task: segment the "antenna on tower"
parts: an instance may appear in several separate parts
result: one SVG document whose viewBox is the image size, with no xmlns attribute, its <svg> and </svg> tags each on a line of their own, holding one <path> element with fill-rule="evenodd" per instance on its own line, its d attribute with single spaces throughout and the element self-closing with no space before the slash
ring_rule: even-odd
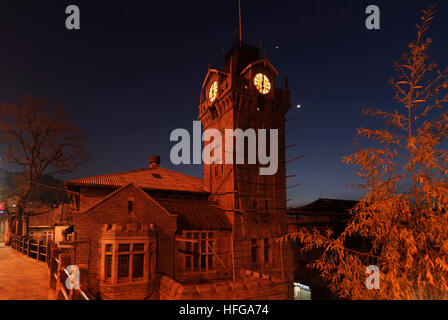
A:
<svg viewBox="0 0 448 320">
<path fill-rule="evenodd" d="M 239 37 L 240 43 L 241 45 L 243 40 L 242 35 L 242 21 L 241 4 L 241 0 L 238 0 L 239 8 Z"/>
</svg>

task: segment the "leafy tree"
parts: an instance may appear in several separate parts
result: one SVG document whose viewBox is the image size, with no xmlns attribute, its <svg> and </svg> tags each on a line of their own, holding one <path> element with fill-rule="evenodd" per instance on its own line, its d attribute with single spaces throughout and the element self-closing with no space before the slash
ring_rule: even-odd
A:
<svg viewBox="0 0 448 320">
<path fill-rule="evenodd" d="M 447 149 L 448 123 L 447 108 L 448 68 L 440 71 L 435 62 L 430 60 L 428 53 L 432 40 L 425 35 L 435 15 L 435 6 L 430 6 L 423 14 L 417 28 L 417 39 L 409 44 L 409 51 L 394 65 L 399 77 L 391 80 L 395 102 L 393 110 L 363 110 L 366 115 L 383 120 L 386 125 L 379 129 L 360 128 L 357 135 L 370 140 L 368 146 L 362 147 L 354 154 L 343 158 L 344 162 L 358 167 L 356 174 L 363 179 L 366 196 L 352 211 L 352 217 L 343 233 L 337 236 L 330 231 L 304 230 L 291 236 L 302 242 L 304 250 L 320 248 L 322 253 L 319 259 L 311 263 L 329 283 L 331 289 L 341 297 L 355 299 L 448 299 L 448 153 Z M 377 265 L 380 271 L 380 290 L 368 290 L 366 286 L 366 268 L 370 265 Z"/>
<path fill-rule="evenodd" d="M 18 197 L 16 216 L 22 222 L 26 206 L 32 194 L 38 192 L 35 187 L 47 176 L 68 173 L 87 161 L 87 155 L 84 148 L 85 139 L 83 134 L 77 126 L 67 121 L 67 112 L 64 108 L 49 101 L 32 97 L 24 97 L 22 101 L 14 105 L 4 103 L 0 108 L 0 149 L 11 164 L 19 168 L 23 174 L 15 178 L 22 179 L 22 184 L 13 194 Z M 15 232 L 21 234 L 22 228 Z"/>
</svg>

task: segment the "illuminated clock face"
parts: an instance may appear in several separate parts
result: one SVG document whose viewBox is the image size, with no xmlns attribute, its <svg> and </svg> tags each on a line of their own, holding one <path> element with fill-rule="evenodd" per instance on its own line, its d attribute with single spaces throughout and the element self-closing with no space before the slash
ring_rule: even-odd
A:
<svg viewBox="0 0 448 320">
<path fill-rule="evenodd" d="M 215 82 L 213 82 L 209 90 L 209 101 L 213 103 L 216 100 L 218 91 L 218 85 L 216 80 Z"/>
<path fill-rule="evenodd" d="M 267 76 L 261 73 L 259 73 L 255 75 L 254 80 L 254 84 L 256 88 L 261 94 L 265 95 L 269 93 L 271 89 L 271 84 Z"/>
</svg>

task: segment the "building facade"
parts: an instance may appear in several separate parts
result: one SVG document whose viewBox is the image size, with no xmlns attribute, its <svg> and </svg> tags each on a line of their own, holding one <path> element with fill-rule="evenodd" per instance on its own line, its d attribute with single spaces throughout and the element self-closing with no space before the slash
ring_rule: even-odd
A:
<svg viewBox="0 0 448 320">
<path fill-rule="evenodd" d="M 285 126 L 285 116 L 290 107 L 289 94 L 286 80 L 281 88 L 275 88 L 274 83 L 279 73 L 266 58 L 260 58 L 257 48 L 238 42 L 226 56 L 223 70 L 209 69 L 203 84 L 199 108 L 199 118 L 204 130 L 213 129 L 224 134 L 226 130 L 278 130 L 278 153 L 268 141 L 265 151 L 278 157 L 278 169 L 274 175 L 260 175 L 260 163 L 251 164 L 245 151 L 245 164 L 236 164 L 236 152 L 232 152 L 233 162 L 204 164 L 204 180 L 162 168 L 159 157 L 151 157 L 149 168 L 134 171 L 73 180 L 65 182 L 72 199 L 73 219 L 74 263 L 88 271 L 88 279 L 81 280 L 91 293 L 102 299 L 287 299 L 292 297 L 292 257 L 289 245 L 280 240 L 287 233 L 286 210 Z M 248 136 L 247 151 L 254 144 Z"/>
</svg>

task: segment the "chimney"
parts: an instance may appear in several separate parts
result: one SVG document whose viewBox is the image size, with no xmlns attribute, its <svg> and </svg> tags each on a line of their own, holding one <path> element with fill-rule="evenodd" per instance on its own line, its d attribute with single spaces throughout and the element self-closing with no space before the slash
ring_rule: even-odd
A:
<svg viewBox="0 0 448 320">
<path fill-rule="evenodd" d="M 160 156 L 158 156 L 152 155 L 154 156 L 150 156 L 150 160 L 149 158 L 150 164 L 149 168 L 159 168 L 160 166 Z"/>
</svg>

